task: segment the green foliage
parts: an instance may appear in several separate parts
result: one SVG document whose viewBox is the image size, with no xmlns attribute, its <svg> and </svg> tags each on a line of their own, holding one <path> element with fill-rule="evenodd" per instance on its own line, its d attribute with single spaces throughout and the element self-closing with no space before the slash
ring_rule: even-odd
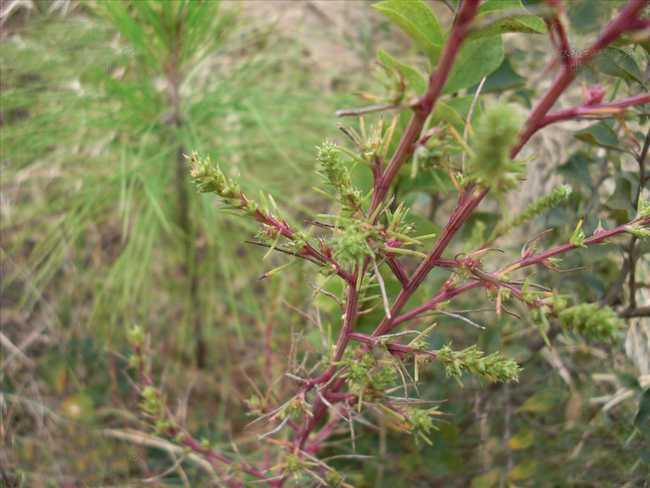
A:
<svg viewBox="0 0 650 488">
<path fill-rule="evenodd" d="M 386 16 L 402 29 L 416 44 L 417 46 L 425 52 L 432 63 L 436 61 L 440 53 L 441 47 L 443 43 L 443 37 L 442 30 L 435 15 L 429 6 L 422 0 L 411 0 L 407 1 L 399 0 L 384 0 L 373 5 L 374 8 Z"/>
<path fill-rule="evenodd" d="M 418 95 L 424 92 L 427 84 L 426 77 L 418 70 L 402 62 L 380 48 L 377 53 L 377 58 L 379 62 L 400 74 L 406 82 L 412 93 Z"/>
<path fill-rule="evenodd" d="M 632 235 L 639 239 L 643 239 L 650 238 L 650 229 L 646 227 L 643 227 L 639 225 L 626 225 L 626 231 Z"/>
<path fill-rule="evenodd" d="M 453 67 L 444 88 L 445 93 L 453 93 L 476 84 L 484 77 L 495 71 L 501 64 L 504 58 L 503 44 L 499 34 L 503 32 L 516 31 L 538 31 L 541 20 L 528 15 L 522 15 L 507 19 L 503 19 L 495 25 L 483 30 L 474 38 L 463 45 L 458 56 L 458 60 Z M 425 54 L 433 67 L 438 59 L 445 39 L 435 14 L 423 0 L 386 0 L 375 4 L 374 8 L 386 16 L 402 29 Z M 423 79 L 417 70 L 397 60 L 381 50 L 378 56 L 380 61 L 401 73 L 417 93 L 422 94 Z M 486 5 L 485 12 L 501 8 L 497 5 Z"/>
<path fill-rule="evenodd" d="M 340 232 L 335 238 L 333 244 L 334 252 L 334 256 L 342 262 L 348 265 L 352 265 L 357 263 L 366 256 L 372 255 L 372 251 L 367 242 L 368 232 L 364 230 L 362 226 L 356 224 L 352 222 L 343 227 Z"/>
<path fill-rule="evenodd" d="M 506 234 L 511 230 L 535 218 L 540 215 L 566 203 L 571 195 L 573 189 L 568 185 L 560 185 L 552 190 L 549 194 L 539 198 L 530 204 L 520 213 L 508 221 L 500 223 L 493 232 L 492 239 Z"/>
<path fill-rule="evenodd" d="M 436 407 L 428 409 L 411 408 L 407 410 L 406 417 L 408 421 L 411 433 L 415 436 L 416 440 L 422 440 L 431 446 L 432 442 L 430 436 L 431 432 L 438 429 L 437 428 L 434 422 L 434 417 L 440 414 L 439 410 Z"/>
<path fill-rule="evenodd" d="M 337 193 L 342 204 L 353 210 L 360 208 L 361 204 L 359 190 L 353 187 L 349 170 L 341 158 L 341 154 L 336 145 L 327 141 L 317 148 L 318 153 L 317 158 L 321 165 L 323 175 L 326 180 Z"/>
<path fill-rule="evenodd" d="M 581 219 L 577 224 L 569 240 L 570 244 L 577 247 L 586 247 L 584 243 L 586 236 L 582 228 L 583 222 Z"/>
<path fill-rule="evenodd" d="M 141 326 L 133 325 L 127 332 L 127 337 L 129 344 L 133 347 L 141 347 L 144 343 L 145 339 L 145 335 L 144 331 Z"/>
<path fill-rule="evenodd" d="M 489 21 L 474 34 L 476 36 L 484 36 L 510 32 L 530 33 L 534 33 L 538 34 L 546 32 L 546 27 L 543 20 L 539 17 L 530 14 L 523 6 L 521 0 L 487 0 L 481 3 L 479 10 L 479 19 L 494 16 L 494 20 Z"/>
<path fill-rule="evenodd" d="M 308 185 L 301 171 L 290 178 L 281 170 L 296 163 L 316 143 L 314 127 L 321 127 L 316 98 L 312 97 L 293 45 L 263 31 L 227 37 L 240 27 L 228 5 L 217 2 L 136 2 L 99 2 L 84 16 L 38 21 L 25 34 L 30 42 L 18 42 L 10 38 L 3 45 L 3 110 L 23 110 L 29 118 L 3 126 L 3 148 L 13 164 L 2 175 L 6 183 L 20 181 L 20 171 L 39 172 L 47 165 L 53 176 L 48 179 L 48 199 L 38 198 L 41 178 L 27 179 L 22 187 L 27 199 L 5 224 L 22 230 L 13 234 L 7 248 L 17 252 L 25 242 L 36 237 L 37 245 L 28 253 L 25 271 L 38 294 L 55 284 L 62 269 L 78 269 L 93 308 L 90 319 L 82 321 L 105 335 L 113 335 L 125 318 L 140 320 L 153 315 L 160 330 L 167 329 L 181 346 L 192 341 L 190 324 L 199 316 L 208 324 L 224 313 L 231 317 L 223 325 L 242 336 L 242 317 L 260 313 L 248 291 L 237 296 L 231 278 L 238 269 L 259 277 L 259 266 L 246 254 L 238 264 L 223 257 L 236 252 L 252 226 L 242 222 L 217 219 L 215 206 L 188 188 L 185 155 L 192 148 L 215 142 L 219 162 L 236 154 L 240 162 L 223 167 L 227 175 L 235 169 L 246 178 L 244 189 L 255 196 L 260 178 L 274 183 L 267 189 L 281 202 L 293 193 L 284 189 Z M 222 289 L 220 306 L 211 306 L 211 290 Z M 296 84 L 307 88 L 290 100 L 286 95 Z M 169 279 L 183 267 L 187 280 Z M 198 254 L 207 257 L 200 267 L 192 262 Z M 184 298 L 192 287 L 197 291 L 194 299 Z M 25 296 L 24 304 L 27 310 L 34 301 Z M 284 44 L 275 52 L 268 50 L 275 43 Z M 37 216 L 38 226 L 24 225 Z M 245 47 L 246 56 L 231 54 Z M 59 118 L 65 106 L 65 124 Z M 185 296 L 171 301 L 170 294 Z M 28 76 L 35 83 L 21 83 Z M 8 281 L 21 280 L 18 273 Z"/>
<path fill-rule="evenodd" d="M 499 193 L 515 188 L 524 169 L 522 164 L 510 158 L 510 150 L 517 140 L 518 132 L 522 125 L 522 121 L 516 109 L 512 106 L 504 104 L 495 104 L 485 110 L 479 121 L 476 131 L 471 143 L 473 153 L 468 165 L 468 176 L 483 186 L 488 187 Z"/>
<path fill-rule="evenodd" d="M 189 158 L 191 169 L 190 174 L 194 183 L 199 191 L 203 193 L 213 193 L 227 200 L 235 200 L 239 198 L 241 191 L 238 185 L 224 175 L 218 165 L 213 165 L 209 157 L 201 158 L 194 151 Z"/>
<path fill-rule="evenodd" d="M 142 399 L 140 406 L 143 412 L 151 418 L 158 419 L 164 416 L 165 410 L 164 400 L 158 390 L 152 386 L 146 386 L 141 393 Z"/>
<path fill-rule="evenodd" d="M 642 394 L 637 413 L 634 422 L 636 427 L 641 431 L 642 435 L 649 439 L 650 439 L 650 389 L 646 389 Z"/>
<path fill-rule="evenodd" d="M 458 60 L 451 72 L 444 88 L 444 93 L 453 93 L 472 86 L 479 82 L 485 77 L 497 70 L 504 60 L 504 52 L 503 43 L 500 36 L 489 36 L 472 40 L 463 45 L 458 56 Z"/>
<path fill-rule="evenodd" d="M 611 308 L 591 303 L 584 303 L 576 305 L 559 310 L 558 318 L 563 328 L 575 331 L 591 339 L 610 341 L 614 339 L 619 331 L 623 329 L 624 323 Z"/>
<path fill-rule="evenodd" d="M 383 395 L 386 389 L 394 385 L 397 380 L 397 373 L 391 360 L 379 360 L 369 353 L 363 353 L 361 354 L 357 351 L 352 350 L 347 352 L 345 357 L 341 363 L 346 369 L 346 377 L 352 390 L 366 396 L 365 398 Z"/>
<path fill-rule="evenodd" d="M 575 133 L 574 136 L 578 139 L 589 144 L 609 149 L 613 149 L 616 150 L 620 144 L 618 136 L 607 122 L 599 122 Z"/>
<path fill-rule="evenodd" d="M 600 54 L 596 60 L 596 66 L 601 73 L 622 79 L 629 83 L 636 82 L 642 87 L 645 87 L 644 77 L 639 66 L 634 58 L 628 51 L 623 48 L 617 47 L 611 47 L 606 49 Z"/>
<path fill-rule="evenodd" d="M 499 351 L 486 356 L 476 345 L 474 345 L 459 351 L 454 351 L 448 344 L 436 352 L 436 357 L 445 367 L 447 375 L 453 377 L 460 378 L 465 370 L 484 379 L 491 383 L 498 382 L 505 382 L 518 381 L 521 368 L 514 360 L 504 357 Z"/>
</svg>

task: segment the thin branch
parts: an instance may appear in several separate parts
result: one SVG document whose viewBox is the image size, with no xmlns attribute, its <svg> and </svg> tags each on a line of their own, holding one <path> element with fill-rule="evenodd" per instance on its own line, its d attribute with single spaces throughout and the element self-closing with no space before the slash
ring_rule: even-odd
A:
<svg viewBox="0 0 650 488">
<path fill-rule="evenodd" d="M 567 244 L 559 245 L 537 254 L 533 254 L 523 258 L 504 268 L 500 273 L 506 273 L 536 264 L 543 264 L 551 258 L 555 256 L 580 247 L 574 244 L 568 243 Z M 613 229 L 599 232 L 584 240 L 584 246 L 599 244 L 610 238 L 627 233 L 629 224 L 624 224 Z M 650 224 L 650 218 L 639 219 L 631 222 L 646 226 Z"/>
<path fill-rule="evenodd" d="M 407 285 L 408 281 L 408 277 L 405 270 L 399 262 L 396 257 L 387 254 L 385 259 L 387 264 L 395 276 L 400 282 L 403 287 Z"/>
<path fill-rule="evenodd" d="M 104 436 L 129 442 L 135 444 L 162 450 L 174 455 L 183 455 L 189 461 L 195 464 L 207 473 L 217 485 L 221 482 L 211 464 L 211 463 L 195 453 L 186 453 L 185 449 L 162 439 L 142 432 L 130 429 L 104 429 L 100 432 Z"/>
<path fill-rule="evenodd" d="M 565 66 L 572 67 L 574 63 L 574 55 L 571 48 L 565 26 L 564 25 L 563 18 L 565 14 L 565 7 L 561 0 L 547 0 L 547 2 L 555 11 L 554 15 L 547 21 L 547 25 L 549 28 L 549 33 L 551 36 L 551 40 L 556 47 L 560 59 Z"/>
<path fill-rule="evenodd" d="M 620 313 L 621 316 L 625 318 L 644 317 L 650 317 L 650 306 L 644 306 L 646 307 L 633 308 L 629 308 Z"/>
<path fill-rule="evenodd" d="M 628 108 L 632 106 L 646 104 L 650 103 L 650 92 L 609 103 L 590 105 L 586 105 L 560 110 L 545 116 L 540 123 L 539 129 L 543 128 L 551 124 L 568 120 L 581 119 L 596 119 L 609 118 L 617 115 L 623 112 Z"/>
<path fill-rule="evenodd" d="M 390 310 L 390 306 L 387 294 L 385 287 L 384 281 L 378 268 L 375 260 L 373 256 L 372 262 L 375 274 L 379 287 L 381 292 L 382 300 L 384 306 L 386 317 L 391 318 Z"/>
<path fill-rule="evenodd" d="M 358 108 L 336 110 L 336 116 L 339 117 L 354 116 L 358 116 L 367 114 L 391 110 L 400 109 L 401 107 L 400 105 L 392 104 L 378 104 L 374 105 Z"/>
<path fill-rule="evenodd" d="M 429 272 L 436 264 L 444 251 L 454 236 L 462 226 L 462 225 L 487 193 L 487 190 L 482 190 L 475 193 L 470 189 L 461 195 L 456 208 L 452 213 L 447 224 L 445 226 L 432 250 L 427 257 L 423 260 L 414 273 L 406 287 L 403 288 L 397 297 L 391 309 L 391 316 L 396 317 L 415 291 L 425 279 Z M 394 326 L 395 319 L 384 318 L 374 331 L 372 336 L 377 336 L 382 335 L 391 330 Z"/>
<path fill-rule="evenodd" d="M 636 253 L 636 246 L 637 236 L 632 236 L 628 247 L 629 279 L 628 284 L 630 299 L 629 309 L 636 309 L 636 262 L 637 258 Z M 633 208 L 637 210 L 640 197 L 645 184 L 646 177 L 645 170 L 645 165 L 648 152 L 650 145 L 650 131 L 648 129 L 642 150 L 637 159 L 639 167 L 639 183 L 633 204 Z"/>
</svg>

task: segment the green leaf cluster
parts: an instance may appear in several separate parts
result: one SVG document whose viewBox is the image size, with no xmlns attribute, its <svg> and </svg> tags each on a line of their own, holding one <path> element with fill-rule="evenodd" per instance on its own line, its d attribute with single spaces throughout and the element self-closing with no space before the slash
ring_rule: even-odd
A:
<svg viewBox="0 0 650 488">
<path fill-rule="evenodd" d="M 426 3 L 420 0 L 407 1 L 399 0 L 387 0 L 374 4 L 373 7 L 387 17 L 402 29 L 416 44 L 421 49 L 426 53 L 431 62 L 435 62 L 439 55 L 444 39 L 442 30 L 438 20 L 434 13 Z"/>
<path fill-rule="evenodd" d="M 634 225 L 629 225 L 625 228 L 628 233 L 634 236 L 639 239 L 645 239 L 650 238 L 650 228 L 644 227 L 635 223 Z"/>
<path fill-rule="evenodd" d="M 370 234 L 360 226 L 352 224 L 343 227 L 338 235 L 333 239 L 332 244 L 335 258 L 341 262 L 348 265 L 353 265 L 357 263 L 363 258 L 372 254 L 372 250 L 368 244 L 367 239 Z"/>
<path fill-rule="evenodd" d="M 128 329 L 127 334 L 127 339 L 129 343 L 132 347 L 139 347 L 143 345 L 145 340 L 145 335 L 144 331 L 142 327 L 138 325 L 135 325 Z"/>
<path fill-rule="evenodd" d="M 512 32 L 539 34 L 547 30 L 541 18 L 531 14 L 522 4 L 521 0 L 489 0 L 480 5 L 477 25 L 468 39 L 461 48 L 444 88 L 444 93 L 454 93 L 480 82 L 482 78 L 497 70 L 504 60 L 504 50 L 501 34 Z M 443 31 L 434 12 L 424 0 L 386 0 L 375 4 L 374 8 L 383 14 L 402 30 L 427 58 L 432 67 L 437 63 L 448 34 Z M 380 62 L 399 72 L 416 94 L 422 94 L 427 79 L 416 69 L 394 58 L 384 51 L 380 51 L 378 55 Z"/>
</svg>

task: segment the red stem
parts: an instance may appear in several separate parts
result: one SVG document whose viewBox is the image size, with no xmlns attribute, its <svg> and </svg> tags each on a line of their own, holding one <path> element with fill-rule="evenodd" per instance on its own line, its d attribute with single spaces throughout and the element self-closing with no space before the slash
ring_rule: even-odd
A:
<svg viewBox="0 0 650 488">
<path fill-rule="evenodd" d="M 436 69 L 430 76 L 428 88 L 424 96 L 418 100 L 414 107 L 414 112 L 407 128 L 388 166 L 376 185 L 369 213 L 371 214 L 384 200 L 391 184 L 402 166 L 412 154 L 419 139 L 426 120 L 433 109 L 442 92 L 444 85 L 447 80 L 461 46 L 468 35 L 470 26 L 478 10 L 479 0 L 465 0 L 460 7 L 450 34 Z"/>
<path fill-rule="evenodd" d="M 391 329 L 399 324 L 412 319 L 427 311 L 435 309 L 437 305 L 471 289 L 483 286 L 494 287 L 500 275 L 508 273 L 537 264 L 543 264 L 548 259 L 580 247 L 573 244 L 567 244 L 559 245 L 537 254 L 527 256 L 506 266 L 496 273 L 477 273 L 478 281 L 470 282 L 458 287 L 444 289 L 425 303 L 394 319 L 391 325 Z M 633 225 L 650 226 L 650 217 L 645 217 L 640 219 L 636 219 L 631 222 L 606 231 L 601 231 L 585 239 L 583 245 L 588 246 L 602 243 L 608 239 L 628 232 L 628 226 Z M 510 289 L 521 298 L 520 290 L 505 282 L 501 282 L 498 286 L 503 286 Z M 480 279 L 482 275 L 487 279 Z"/>
<path fill-rule="evenodd" d="M 391 255 L 386 257 L 386 262 L 391 270 L 395 276 L 400 282 L 403 288 L 408 284 L 408 276 L 406 272 L 402 266 L 399 262 L 396 257 Z"/>
<path fill-rule="evenodd" d="M 540 129 L 554 123 L 573 119 L 584 118 L 598 118 L 609 117 L 623 112 L 628 107 L 650 103 L 650 93 L 645 93 L 613 102 L 593 105 L 586 105 L 560 110 L 549 114 L 544 117 L 540 123 L 539 128 Z"/>
<path fill-rule="evenodd" d="M 331 266 L 339 277 L 349 283 L 354 283 L 354 279 L 350 273 L 346 272 L 340 264 L 330 254 L 322 253 L 315 249 L 310 243 L 305 244 L 299 255 L 309 258 L 314 258 L 322 264 Z M 290 227 L 288 223 L 275 217 L 270 213 L 266 213 L 259 209 L 255 210 L 255 219 L 259 222 L 272 228 L 282 236 L 291 241 L 295 240 L 295 233 Z M 247 197 L 243 193 L 239 196 L 244 203 L 248 201 Z"/>
<path fill-rule="evenodd" d="M 460 197 L 456 208 L 441 233 L 433 249 L 424 261 L 423 260 L 412 276 L 408 283 L 401 291 L 395 301 L 391 309 L 391 318 L 385 317 L 372 334 L 374 337 L 379 336 L 392 329 L 396 317 L 415 291 L 426 277 L 429 272 L 437 263 L 439 259 L 451 240 L 487 193 L 486 189 L 474 194 L 474 190 L 470 188 L 463 193 Z"/>
<path fill-rule="evenodd" d="M 575 67 L 588 63 L 601 51 L 614 41 L 624 32 L 642 27 L 642 23 L 638 16 L 646 4 L 646 0 L 630 0 L 614 19 L 607 25 L 597 40 L 577 57 L 571 65 L 564 65 L 560 73 L 544 96 L 539 101 L 532 111 L 516 145 L 511 149 L 511 157 L 515 158 L 522 148 L 528 141 L 542 126 L 545 116 L 562 94 L 575 78 L 577 74 Z"/>
<path fill-rule="evenodd" d="M 349 335 L 353 332 L 357 316 L 357 312 L 358 292 L 355 285 L 349 285 L 348 289 L 345 312 L 342 329 L 338 339 L 334 356 L 334 362 L 338 362 L 342 359 L 344 351 L 349 341 Z"/>
<path fill-rule="evenodd" d="M 421 305 L 397 317 L 392 321 L 391 326 L 385 333 L 390 331 L 391 329 L 404 322 L 410 320 L 424 312 L 435 309 L 439 304 L 448 300 L 467 291 L 481 286 L 483 284 L 479 281 L 475 281 L 458 287 L 443 289 L 428 301 Z"/>
<path fill-rule="evenodd" d="M 572 66 L 574 62 L 574 57 L 570 45 L 565 27 L 562 21 L 562 17 L 565 11 L 563 3 L 559 0 L 547 0 L 547 3 L 554 7 L 556 11 L 555 15 L 547 22 L 552 41 L 553 41 L 557 48 L 560 59 L 565 66 Z M 552 37 L 555 33 L 556 38 Z"/>
<path fill-rule="evenodd" d="M 507 271 L 511 271 L 536 264 L 542 263 L 550 258 L 574 249 L 580 247 L 569 243 L 557 246 L 540 253 L 525 257 L 506 267 Z M 642 226 L 646 226 L 650 225 L 650 218 L 645 218 L 633 221 L 631 223 L 622 225 L 610 230 L 602 231 L 584 240 L 585 246 L 601 243 L 607 239 L 627 232 L 627 226 L 634 224 L 638 224 Z"/>
</svg>

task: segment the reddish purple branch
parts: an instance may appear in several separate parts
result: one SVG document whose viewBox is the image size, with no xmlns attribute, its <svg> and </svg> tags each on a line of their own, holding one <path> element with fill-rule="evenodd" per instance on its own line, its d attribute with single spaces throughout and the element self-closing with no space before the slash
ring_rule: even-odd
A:
<svg viewBox="0 0 650 488">
<path fill-rule="evenodd" d="M 626 108 L 633 106 L 642 105 L 650 103 L 650 92 L 639 95 L 604 104 L 584 105 L 561 110 L 551 113 L 545 116 L 540 123 L 539 128 L 540 129 L 554 123 L 569 120 L 584 118 L 604 118 L 613 116 L 624 112 Z"/>
<path fill-rule="evenodd" d="M 388 332 L 393 328 L 402 323 L 408 321 L 424 312 L 435 309 L 438 305 L 468 290 L 480 287 L 482 283 L 478 281 L 476 281 L 457 287 L 443 289 L 428 301 L 421 305 L 395 318 L 391 323 L 390 328 L 384 333 Z"/>
<path fill-rule="evenodd" d="M 579 246 L 571 243 L 556 246 L 540 253 L 528 255 L 506 266 L 496 273 L 487 273 L 475 268 L 475 280 L 456 287 L 445 287 L 427 302 L 393 319 L 391 323 L 391 328 L 383 333 L 388 333 L 391 329 L 402 323 L 415 318 L 428 311 L 433 310 L 442 303 L 469 290 L 481 287 L 493 288 L 498 287 L 504 287 L 513 291 L 519 298 L 523 298 L 520 290 L 508 283 L 501 280 L 501 276 L 523 268 L 538 264 L 545 264 L 550 258 L 578 248 L 585 247 L 602 243 L 611 238 L 628 232 L 629 225 L 638 225 L 644 227 L 650 226 L 650 218 L 646 217 L 640 219 L 636 219 L 627 224 L 622 225 L 610 230 L 605 230 L 598 232 L 584 240 L 583 246 Z"/>
<path fill-rule="evenodd" d="M 336 347 L 334 357 L 334 361 L 337 362 L 341 360 L 345 349 L 349 341 L 349 335 L 354 330 L 354 326 L 356 322 L 357 312 L 358 292 L 355 285 L 349 285 L 343 322 L 343 326 Z"/>
<path fill-rule="evenodd" d="M 559 0 L 546 0 L 556 11 L 555 15 L 547 22 L 551 38 L 557 48 L 560 59 L 565 66 L 572 66 L 574 62 L 574 58 L 571 49 L 566 30 L 561 18 L 564 14 L 565 9 L 563 3 Z"/>
<path fill-rule="evenodd" d="M 605 28 L 597 40 L 577 57 L 571 65 L 564 65 L 561 71 L 549 89 L 536 105 L 530 115 L 524 129 L 520 135 L 518 143 L 511 149 L 511 157 L 514 158 L 533 135 L 541 128 L 546 115 L 558 99 L 577 76 L 577 67 L 585 64 L 592 60 L 595 56 L 618 38 L 624 32 L 643 28 L 645 23 L 638 17 L 646 4 L 646 0 L 630 0 L 614 19 Z"/>
<path fill-rule="evenodd" d="M 236 464 L 242 471 L 250 475 L 259 479 L 265 479 L 267 475 L 257 468 L 246 463 L 237 463 L 228 457 L 220 453 L 209 447 L 203 445 L 191 435 L 174 424 L 166 428 L 165 433 L 169 438 L 176 439 L 176 441 L 207 460 L 217 473 L 223 474 L 221 469 L 223 465 L 227 466 Z M 135 344 L 133 348 L 138 364 L 138 380 L 141 385 L 147 387 L 153 387 L 153 381 L 148 371 L 143 344 Z M 231 479 L 226 481 L 228 485 L 237 488 L 242 488 L 245 484 Z M 172 415 L 166 405 L 163 405 L 163 410 L 166 417 L 171 420 Z"/>
<path fill-rule="evenodd" d="M 580 247 L 574 244 L 567 243 L 562 245 L 556 246 L 543 252 L 525 257 L 505 268 L 508 272 L 512 271 L 536 264 L 542 264 L 550 258 L 555 256 Z M 628 224 L 622 225 L 610 230 L 604 230 L 596 233 L 590 237 L 584 240 L 584 246 L 599 244 L 612 237 L 628 232 L 628 227 L 635 224 L 646 227 L 650 225 L 650 218 L 646 217 L 641 219 L 635 220 Z"/>
<path fill-rule="evenodd" d="M 331 250 L 327 248 L 322 249 L 322 252 L 317 250 L 309 243 L 305 242 L 302 249 L 297 254 L 298 256 L 306 258 L 311 261 L 315 260 L 322 265 L 330 266 L 343 280 L 349 283 L 354 283 L 354 278 L 350 273 L 346 272 L 340 264 L 333 258 Z M 296 237 L 296 233 L 292 230 L 287 222 L 276 217 L 270 213 L 266 213 L 259 209 L 255 210 L 255 220 L 267 226 L 275 232 L 291 241 L 295 241 Z M 244 204 L 249 201 L 243 193 L 239 196 Z M 321 240 L 321 245 L 325 245 Z"/>
<path fill-rule="evenodd" d="M 442 92 L 443 87 L 447 80 L 461 46 L 468 35 L 471 24 L 477 13 L 480 0 L 465 0 L 460 7 L 450 34 L 436 69 L 430 76 L 427 92 L 415 105 L 412 117 L 388 166 L 375 187 L 369 213 L 371 214 L 384 200 L 392 182 L 403 165 L 413 153 L 416 143 L 419 139 L 426 120 L 433 109 Z"/>
<path fill-rule="evenodd" d="M 386 257 L 386 262 L 389 267 L 402 286 L 405 287 L 408 283 L 408 276 L 406 272 L 400 263 L 395 256 L 391 255 Z"/>
<path fill-rule="evenodd" d="M 411 354 L 417 355 L 417 354 L 430 356 L 431 357 L 437 357 L 435 352 L 423 350 L 406 345 L 395 342 L 388 342 L 382 343 L 381 339 L 364 334 L 354 333 L 350 334 L 350 338 L 357 341 L 370 346 L 375 347 L 380 344 L 383 344 L 390 353 L 396 356 L 403 357 L 404 355 Z"/>
<path fill-rule="evenodd" d="M 432 250 L 425 260 L 423 260 L 410 279 L 407 285 L 402 289 L 391 308 L 391 318 L 385 317 L 382 321 L 376 328 L 372 335 L 376 337 L 381 335 L 392 329 L 395 318 L 426 277 L 432 268 L 436 265 L 442 254 L 454 236 L 476 207 L 487 193 L 487 190 L 476 191 L 470 188 L 463 193 L 460 197 L 456 208 L 450 217 L 448 222 L 443 229 Z"/>
</svg>

